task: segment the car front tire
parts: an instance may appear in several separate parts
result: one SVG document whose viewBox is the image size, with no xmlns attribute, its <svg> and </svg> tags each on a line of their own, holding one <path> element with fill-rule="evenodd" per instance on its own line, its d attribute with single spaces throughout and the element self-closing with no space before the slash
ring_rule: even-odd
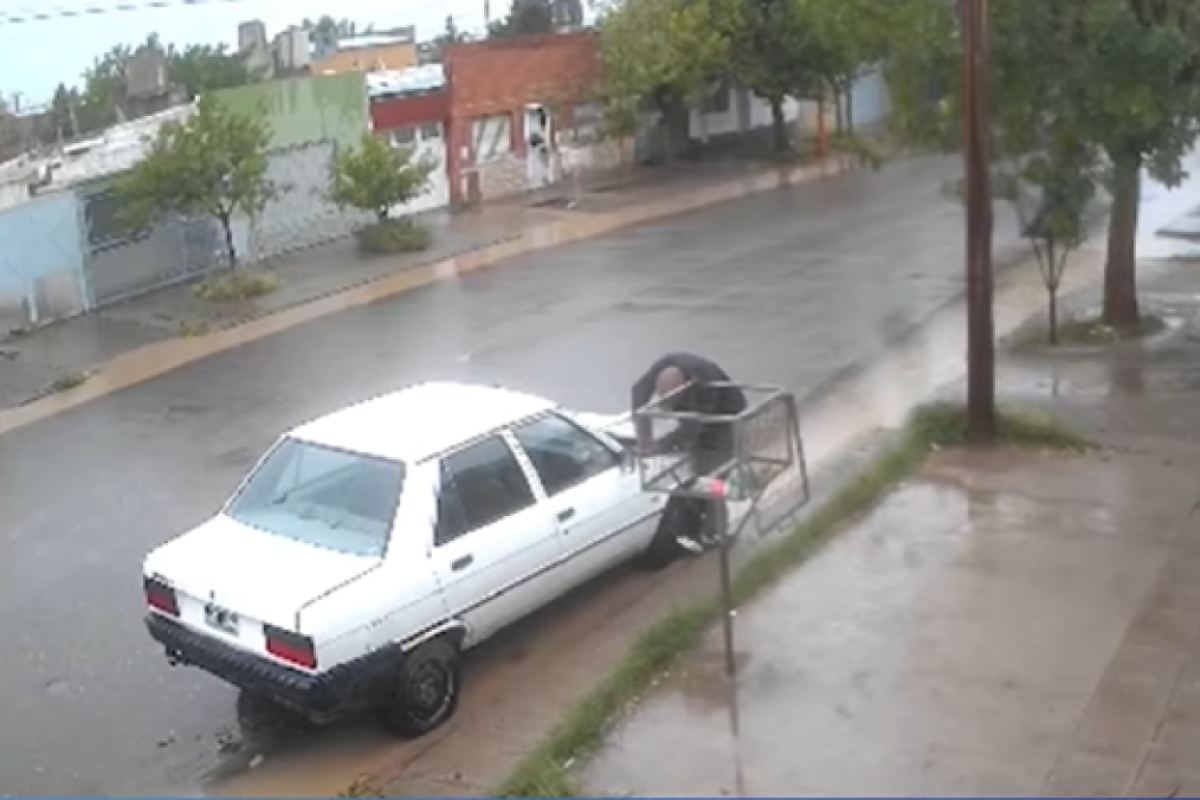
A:
<svg viewBox="0 0 1200 800">
<path fill-rule="evenodd" d="M 382 680 L 375 703 L 376 714 L 383 726 L 396 735 L 411 739 L 426 735 L 450 719 L 457 709 L 461 685 L 460 653 L 458 648 L 445 639 L 440 638 L 426 642 L 404 656 L 400 664 Z"/>
</svg>

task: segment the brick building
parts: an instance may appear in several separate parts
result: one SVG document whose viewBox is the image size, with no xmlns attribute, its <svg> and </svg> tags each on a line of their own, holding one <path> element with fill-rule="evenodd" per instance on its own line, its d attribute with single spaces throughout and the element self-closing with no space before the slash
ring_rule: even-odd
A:
<svg viewBox="0 0 1200 800">
<path fill-rule="evenodd" d="M 472 203 L 539 188 L 560 178 L 559 147 L 576 136 L 580 124 L 594 124 L 597 114 L 587 101 L 602 72 L 598 35 L 588 32 L 508 38 L 448 45 L 443 58 L 450 86 L 447 152 L 451 199 L 455 204 Z"/>
</svg>

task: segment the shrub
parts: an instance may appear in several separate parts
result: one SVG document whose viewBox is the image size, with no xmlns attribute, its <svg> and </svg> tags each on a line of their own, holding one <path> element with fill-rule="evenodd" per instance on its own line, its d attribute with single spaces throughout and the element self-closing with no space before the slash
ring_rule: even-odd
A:
<svg viewBox="0 0 1200 800">
<path fill-rule="evenodd" d="M 384 219 L 364 227 L 356 233 L 360 251 L 370 254 L 392 254 L 424 251 L 430 246 L 432 237 L 429 228 L 410 219 Z"/>
<path fill-rule="evenodd" d="M 205 280 L 195 287 L 194 294 L 199 299 L 216 303 L 230 303 L 248 300 L 268 294 L 278 289 L 280 285 L 279 277 L 269 273 L 246 271 L 236 271 Z"/>
</svg>

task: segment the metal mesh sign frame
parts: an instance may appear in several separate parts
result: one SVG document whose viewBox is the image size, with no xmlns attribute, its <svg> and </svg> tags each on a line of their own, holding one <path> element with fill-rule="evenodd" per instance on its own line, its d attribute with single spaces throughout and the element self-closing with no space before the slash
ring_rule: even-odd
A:
<svg viewBox="0 0 1200 800">
<path fill-rule="evenodd" d="M 722 498 L 735 505 L 750 504 L 735 529 L 726 530 L 727 537 L 734 538 L 752 521 L 761 535 L 797 513 L 810 499 L 809 480 L 795 396 L 779 386 L 723 382 L 692 382 L 661 398 L 657 398 L 634 412 L 635 422 L 648 427 L 656 445 L 680 427 L 724 427 L 729 449 L 719 454 L 693 449 L 663 450 L 654 445 L 649 452 L 638 452 L 637 460 L 643 491 L 703 499 Z M 747 397 L 746 409 L 736 414 L 706 414 L 671 410 L 670 404 L 682 391 L 716 391 L 738 389 Z"/>
</svg>

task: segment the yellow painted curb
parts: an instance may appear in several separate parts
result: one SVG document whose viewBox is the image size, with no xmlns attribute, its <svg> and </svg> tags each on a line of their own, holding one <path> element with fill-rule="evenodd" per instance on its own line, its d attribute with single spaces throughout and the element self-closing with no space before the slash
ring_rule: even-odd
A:
<svg viewBox="0 0 1200 800">
<path fill-rule="evenodd" d="M 238 325 L 196 337 L 174 338 L 129 351 L 96 367 L 85 382 L 74 388 L 41 398 L 24 406 L 0 412 L 0 436 L 200 360 L 335 313 L 385 300 L 439 281 L 482 270 L 521 255 L 604 235 L 617 229 L 691 211 L 759 193 L 838 174 L 852 168 L 845 160 L 830 163 L 757 172 L 745 177 L 611 212 L 560 219 L 530 228 L 519 237 L 421 267 L 413 268 Z"/>
</svg>

